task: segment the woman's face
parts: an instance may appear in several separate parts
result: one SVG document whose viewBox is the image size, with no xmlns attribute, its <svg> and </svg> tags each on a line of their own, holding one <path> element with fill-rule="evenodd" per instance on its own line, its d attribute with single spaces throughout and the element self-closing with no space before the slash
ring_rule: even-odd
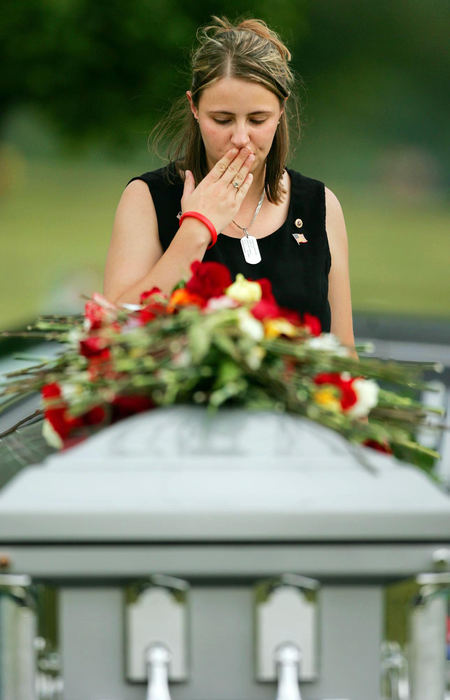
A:
<svg viewBox="0 0 450 700">
<path fill-rule="evenodd" d="M 190 92 L 187 93 L 193 114 L 197 118 L 205 147 L 208 166 L 210 168 L 233 147 L 249 149 L 256 157 L 251 171 L 255 173 L 262 169 L 271 147 L 278 123 L 283 111 L 276 95 L 260 84 L 236 78 L 227 77 L 219 80 L 201 92 L 197 109 L 193 103 Z"/>
</svg>

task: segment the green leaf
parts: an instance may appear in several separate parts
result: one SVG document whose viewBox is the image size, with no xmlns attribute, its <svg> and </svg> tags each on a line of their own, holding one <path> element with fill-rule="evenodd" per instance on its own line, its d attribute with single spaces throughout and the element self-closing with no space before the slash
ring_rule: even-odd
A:
<svg viewBox="0 0 450 700">
<path fill-rule="evenodd" d="M 194 323 L 188 330 L 188 335 L 189 347 L 192 357 L 194 363 L 198 363 L 202 361 L 207 354 L 210 348 L 212 339 L 209 330 L 206 326 L 206 324 L 198 324 Z"/>
<path fill-rule="evenodd" d="M 217 386 L 223 386 L 235 381 L 242 377 L 242 370 L 236 363 L 229 359 L 224 359 L 220 364 L 218 368 L 218 372 L 217 377 L 215 384 Z"/>
</svg>

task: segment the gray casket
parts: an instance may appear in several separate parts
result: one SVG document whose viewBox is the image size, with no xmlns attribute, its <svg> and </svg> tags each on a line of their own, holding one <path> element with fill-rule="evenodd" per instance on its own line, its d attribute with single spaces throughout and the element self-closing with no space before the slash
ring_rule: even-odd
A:
<svg viewBox="0 0 450 700">
<path fill-rule="evenodd" d="M 71 700 L 167 700 L 167 675 L 172 700 L 293 700 L 409 698 L 416 700 L 442 700 L 445 693 L 445 626 L 450 530 L 450 500 L 424 474 L 385 455 L 350 445 L 335 434 L 308 421 L 280 414 L 223 409 L 214 416 L 197 407 L 172 407 L 141 414 L 103 430 L 79 446 L 23 471 L 0 492 L 0 647 L 0 699 L 63 698 Z M 26 652 L 34 638 L 34 653 Z"/>
</svg>

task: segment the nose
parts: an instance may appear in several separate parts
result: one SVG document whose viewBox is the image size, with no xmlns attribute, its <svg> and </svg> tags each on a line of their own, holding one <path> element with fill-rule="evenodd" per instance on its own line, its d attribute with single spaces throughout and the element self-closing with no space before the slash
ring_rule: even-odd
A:
<svg viewBox="0 0 450 700">
<path fill-rule="evenodd" d="M 233 127 L 233 133 L 232 131 L 231 141 L 232 145 L 238 148 L 242 148 L 247 146 L 250 141 L 247 124 L 244 122 L 236 122 Z"/>
</svg>

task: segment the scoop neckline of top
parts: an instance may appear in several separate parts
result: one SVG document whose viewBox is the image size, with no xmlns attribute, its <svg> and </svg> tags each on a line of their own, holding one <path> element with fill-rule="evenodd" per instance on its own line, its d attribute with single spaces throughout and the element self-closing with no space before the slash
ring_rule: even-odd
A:
<svg viewBox="0 0 450 700">
<path fill-rule="evenodd" d="M 285 219 L 279 228 L 272 232 L 266 235 L 256 239 L 259 242 L 269 238 L 280 232 L 286 225 L 290 217 L 292 212 L 293 200 L 292 194 L 293 184 L 293 178 L 290 169 L 286 168 L 285 169 L 289 176 L 291 185 L 290 190 L 290 199 L 287 214 Z M 226 234 L 220 233 L 220 237 L 222 240 L 225 239 L 234 240 L 239 242 L 242 240 L 242 236 L 240 237 L 236 237 L 230 236 Z"/>
</svg>

